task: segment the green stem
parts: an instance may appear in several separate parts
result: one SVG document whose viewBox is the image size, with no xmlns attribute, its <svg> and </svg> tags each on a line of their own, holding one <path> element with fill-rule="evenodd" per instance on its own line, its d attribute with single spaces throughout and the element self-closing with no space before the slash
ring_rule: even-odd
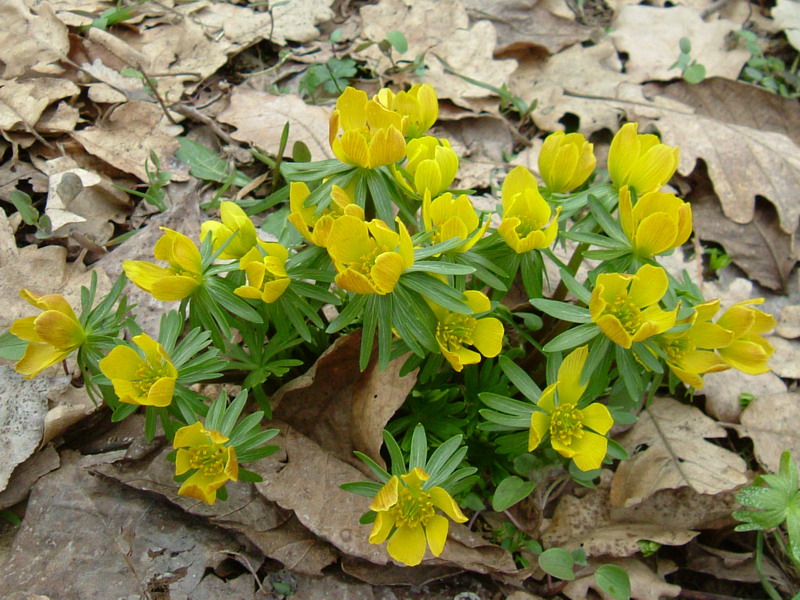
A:
<svg viewBox="0 0 800 600">
<path fill-rule="evenodd" d="M 770 584 L 763 570 L 763 555 L 764 531 L 760 530 L 757 533 L 755 559 L 755 564 L 762 586 L 768 594 L 772 600 L 781 600 L 781 597 L 777 590 Z"/>
<path fill-rule="evenodd" d="M 576 248 L 567 265 L 566 269 L 573 277 L 577 272 L 583 260 L 585 252 L 589 248 L 589 244 L 585 242 L 581 242 Z M 551 299 L 558 301 L 563 301 L 567 294 L 567 288 L 562 278 Z"/>
<path fill-rule="evenodd" d="M 651 385 L 645 402 L 645 408 L 649 408 L 650 405 L 655 395 L 663 380 L 664 376 L 664 372 L 653 375 L 655 376 L 653 378 L 651 381 Z"/>
</svg>

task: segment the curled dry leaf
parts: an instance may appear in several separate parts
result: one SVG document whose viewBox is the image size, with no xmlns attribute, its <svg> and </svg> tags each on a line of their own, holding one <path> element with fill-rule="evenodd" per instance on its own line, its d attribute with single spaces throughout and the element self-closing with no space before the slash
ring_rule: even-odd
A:
<svg viewBox="0 0 800 600">
<path fill-rule="evenodd" d="M 656 397 L 649 408 L 642 411 L 636 424 L 617 440 L 630 453 L 630 458 L 621 463 L 611 482 L 611 502 L 614 507 L 629 507 L 640 503 L 659 490 L 689 486 L 698 493 L 712 495 L 731 490 L 748 482 L 745 461 L 735 453 L 709 442 L 705 439 L 726 437 L 725 429 L 706 416 L 698 409 L 665 397 Z"/>
<path fill-rule="evenodd" d="M 540 48 L 545 48 L 549 54 L 554 54 L 576 43 L 591 37 L 591 29 L 585 25 L 579 24 L 573 19 L 555 15 L 548 10 L 537 0 L 530 0 L 519 2 L 496 2 L 488 3 L 481 0 L 464 0 L 464 5 L 471 20 L 489 19 L 496 27 L 498 44 L 494 54 L 500 54 L 511 51 Z"/>
<path fill-rule="evenodd" d="M 760 583 L 760 577 L 755 565 L 754 552 L 732 552 L 703 545 L 694 541 L 688 548 L 686 565 L 688 569 L 713 576 L 717 579 L 751 583 Z M 762 570 L 769 581 L 788 597 L 792 595 L 795 586 L 768 556 L 762 556 Z"/>
<path fill-rule="evenodd" d="M 781 377 L 795 379 L 800 379 L 800 341 L 790 340 L 775 336 L 771 336 L 767 338 L 770 344 L 775 348 L 775 353 L 769 358 L 769 366 L 772 372 Z"/>
<path fill-rule="evenodd" d="M 699 393 L 705 396 L 706 400 L 705 411 L 713 417 L 721 421 L 738 423 L 743 409 L 739 399 L 743 392 L 759 397 L 786 392 L 786 385 L 778 376 L 771 372 L 758 375 L 751 375 L 732 369 L 727 371 L 716 373 L 709 373 L 704 375 L 704 387 Z"/>
<path fill-rule="evenodd" d="M 594 570 L 602 564 L 614 564 L 625 570 L 630 580 L 631 586 L 631 598 L 638 600 L 660 600 L 678 597 L 682 587 L 667 583 L 664 579 L 663 574 L 654 572 L 640 560 L 628 558 L 621 559 L 598 559 L 590 560 L 590 565 L 594 568 L 591 573 L 571 581 L 561 591 L 572 600 L 583 600 L 590 597 L 589 590 L 593 590 L 603 598 L 609 598 L 598 585 L 594 577 Z"/>
<path fill-rule="evenodd" d="M 74 425 L 101 408 L 101 404 L 95 404 L 89 397 L 84 388 L 69 386 L 61 393 L 52 397 L 49 409 L 45 418 L 41 446 L 66 433 Z"/>
<path fill-rule="evenodd" d="M 30 131 L 34 129 L 48 129 L 37 125 L 48 106 L 61 99 L 76 96 L 81 92 L 78 86 L 68 79 L 52 77 L 38 77 L 21 81 L 15 80 L 0 80 L 0 130 L 15 130 Z M 50 129 L 53 129 L 52 121 L 54 116 L 50 115 Z"/>
<path fill-rule="evenodd" d="M 746 272 L 749 277 L 764 286 L 782 293 L 787 291 L 789 276 L 797 260 L 792 236 L 781 229 L 774 207 L 766 202 L 757 203 L 753 219 L 747 224 L 737 223 L 725 217 L 718 199 L 713 194 L 699 196 L 691 196 L 687 199 L 692 203 L 692 217 L 694 231 L 700 239 L 720 243 L 735 263 Z"/>
<path fill-rule="evenodd" d="M 377 565 L 365 560 L 350 556 L 342 556 L 341 567 L 344 572 L 349 575 L 374 586 L 383 585 L 410 585 L 418 587 L 434 581 L 455 575 L 462 571 L 456 567 L 428 565 L 419 565 L 413 568 L 391 564 Z"/>
<path fill-rule="evenodd" d="M 680 82 L 664 86 L 657 84 L 648 85 L 644 93 L 658 104 L 657 121 L 657 127 L 664 143 L 681 147 L 679 173 L 687 175 L 693 171 L 699 158 L 704 161 L 725 215 L 737 223 L 749 223 L 754 217 L 756 195 L 764 196 L 774 204 L 778 213 L 781 229 L 790 234 L 797 230 L 800 205 L 796 200 L 800 193 L 800 106 L 795 101 L 742 82 L 713 78 L 696 85 Z M 636 119 L 638 107 L 628 114 Z"/>
<path fill-rule="evenodd" d="M 128 102 L 115 110 L 106 122 L 72 133 L 73 137 L 81 143 L 87 151 L 120 170 L 136 175 L 141 181 L 148 182 L 145 165 L 150 159 L 150 151 L 154 152 L 158 155 L 162 170 L 169 171 L 174 181 L 184 181 L 188 179 L 187 168 L 172 157 L 179 146 L 176 137 L 182 131 L 181 127 L 167 123 L 159 104 L 144 102 Z"/>
<path fill-rule="evenodd" d="M 777 27 L 783 30 L 790 44 L 796 49 L 800 50 L 800 3 L 796 0 L 777 0 L 771 12 L 773 18 Z"/>
<path fill-rule="evenodd" d="M 331 113 L 325 108 L 308 105 L 298 96 L 289 94 L 277 96 L 241 86 L 234 89 L 230 99 L 230 106 L 217 117 L 221 122 L 232 125 L 238 129 L 231 134 L 234 139 L 256 145 L 268 152 L 274 153 L 278 150 L 283 129 L 288 121 L 290 127 L 287 148 L 290 153 L 295 142 L 300 141 L 306 144 L 314 160 L 320 160 L 334 157 L 328 142 L 326 126 Z"/>
<path fill-rule="evenodd" d="M 0 597 L 7 597 L 14 591 L 23 590 L 65 600 L 77 600 L 83 598 L 106 598 L 112 588 L 114 597 L 147 597 L 160 588 L 166 588 L 172 599 L 185 599 L 194 596 L 194 591 L 208 569 L 214 569 L 234 552 L 243 555 L 252 565 L 259 565 L 257 558 L 222 529 L 187 518 L 180 510 L 104 477 L 90 475 L 88 469 L 120 459 L 122 452 L 82 457 L 76 453 L 62 453 L 62 467 L 41 478 L 33 488 L 23 523 L 14 541 L 0 586 Z"/>
<path fill-rule="evenodd" d="M 0 34 L 0 61 L 3 65 L 2 77 L 9 79 L 30 73 L 42 75 L 62 73 L 64 69 L 57 63 L 67 56 L 70 47 L 67 28 L 56 16 L 48 3 L 42 3 L 34 13 L 26 4 L 25 0 L 6 0 L 0 4 L 0 20 L 3 24 Z"/>
<path fill-rule="evenodd" d="M 469 83 L 454 75 L 449 74 L 436 56 L 446 60 L 456 72 L 499 88 L 508 81 L 509 77 L 516 67 L 516 60 L 495 60 L 493 54 L 496 48 L 497 36 L 493 23 L 488 20 L 479 20 L 471 25 L 467 12 L 460 0 L 382 0 L 376 5 L 368 5 L 361 8 L 362 26 L 362 37 L 377 42 L 385 38 L 389 32 L 397 29 L 399 24 L 408 41 L 408 50 L 402 57 L 412 60 L 417 56 L 424 54 L 424 62 L 428 69 L 423 80 L 435 84 L 437 95 L 465 108 L 473 108 L 472 101 L 493 95 L 491 91 Z M 376 70 L 382 71 L 392 66 L 376 47 L 371 47 L 364 52 L 376 61 Z"/>
<path fill-rule="evenodd" d="M 789 449 L 796 460 L 800 455 L 800 435 L 797 425 L 800 420 L 800 394 L 787 392 L 769 395 L 755 399 L 742 414 L 740 433 L 753 440 L 756 459 L 767 471 L 778 472 L 781 452 Z"/>
<path fill-rule="evenodd" d="M 625 52 L 628 56 L 624 71 L 637 82 L 674 79 L 680 76 L 680 69 L 672 68 L 680 52 L 679 47 L 681 38 L 688 38 L 693 43 L 691 58 L 696 58 L 706 68 L 706 78 L 723 77 L 733 80 L 737 79 L 742 68 L 751 55 L 744 47 L 728 48 L 728 38 L 731 32 L 741 29 L 741 25 L 725 19 L 715 18 L 704 20 L 698 10 L 685 6 L 660 7 L 628 4 L 615 15 L 610 36 L 619 52 Z"/>
</svg>

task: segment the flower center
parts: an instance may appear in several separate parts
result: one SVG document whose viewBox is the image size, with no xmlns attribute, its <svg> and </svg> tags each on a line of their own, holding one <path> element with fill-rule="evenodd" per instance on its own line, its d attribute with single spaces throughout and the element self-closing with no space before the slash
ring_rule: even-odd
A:
<svg viewBox="0 0 800 600">
<path fill-rule="evenodd" d="M 572 443 L 573 440 L 582 438 L 584 434 L 583 429 L 583 416 L 582 411 L 576 408 L 574 404 L 564 404 L 555 408 L 552 414 L 550 426 L 551 437 L 568 446 Z"/>
<path fill-rule="evenodd" d="M 170 376 L 169 364 L 161 358 L 159 363 L 155 364 L 144 359 L 140 364 L 131 383 L 136 389 L 144 395 L 148 395 L 152 386 L 161 378 Z"/>
<path fill-rule="evenodd" d="M 204 476 L 211 477 L 224 473 L 225 461 L 227 454 L 224 446 L 217 444 L 205 444 L 189 449 L 189 463 L 192 469 L 198 469 Z"/>
<path fill-rule="evenodd" d="M 641 311 L 629 297 L 623 293 L 614 302 L 609 304 L 607 308 L 607 312 L 617 317 L 623 327 L 631 335 L 636 334 L 642 323 Z"/>
<path fill-rule="evenodd" d="M 436 338 L 441 347 L 451 350 L 455 350 L 460 346 L 464 344 L 472 345 L 472 337 L 477 321 L 476 319 L 467 315 L 456 313 L 449 313 L 445 318 L 437 323 L 436 334 Z"/>
<path fill-rule="evenodd" d="M 662 342 L 661 347 L 667 355 L 671 363 L 679 364 L 684 357 L 695 349 L 695 346 L 688 340 L 684 338 L 680 338 L 669 341 Z"/>
<path fill-rule="evenodd" d="M 532 233 L 541 230 L 545 224 L 534 218 L 528 215 L 516 215 L 520 222 L 515 229 L 521 239 L 526 237 Z"/>
<path fill-rule="evenodd" d="M 421 490 L 413 490 L 406 488 L 399 490 L 397 503 L 390 509 L 398 527 L 405 525 L 410 528 L 414 528 L 421 524 L 425 526 L 434 515 L 434 508 L 429 494 Z"/>
</svg>

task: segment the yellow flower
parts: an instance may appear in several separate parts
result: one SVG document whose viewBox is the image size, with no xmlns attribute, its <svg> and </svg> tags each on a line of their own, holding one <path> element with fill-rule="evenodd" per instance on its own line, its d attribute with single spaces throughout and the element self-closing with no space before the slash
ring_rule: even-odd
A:
<svg viewBox="0 0 800 600">
<path fill-rule="evenodd" d="M 502 323 L 497 318 L 487 317 L 477 319 L 471 316 L 452 312 L 434 304 L 430 305 L 437 319 L 435 336 L 443 355 L 456 371 L 462 371 L 463 366 L 480 362 L 481 354 L 488 358 L 497 356 L 501 350 L 504 331 Z M 466 298 L 465 302 L 472 310 L 473 314 L 483 313 L 491 309 L 491 305 L 487 296 L 480 291 L 464 291 Z M 465 345 L 475 346 L 480 353 L 467 349 Z"/>
<path fill-rule="evenodd" d="M 402 272 L 414 263 L 412 242 L 407 230 L 401 221 L 397 220 L 399 232 L 393 232 L 382 220 L 374 219 L 368 223 L 361 219 L 348 215 L 344 215 L 334 221 L 330 230 L 327 249 L 334 262 L 337 272 L 334 283 L 342 289 L 361 294 L 377 294 L 384 295 L 392 292 Z"/>
<path fill-rule="evenodd" d="M 236 295 L 246 298 L 260 300 L 266 303 L 273 303 L 282 295 L 291 282 L 285 270 L 285 264 L 288 257 L 288 250 L 279 243 L 263 243 L 261 249 L 255 247 L 240 260 L 240 269 L 246 272 L 248 285 L 238 287 L 233 291 Z M 261 254 L 266 251 L 266 255 Z"/>
<path fill-rule="evenodd" d="M 752 307 L 751 305 L 764 303 L 763 297 L 740 302 L 730 307 L 717 321 L 718 325 L 732 332 L 733 340 L 731 344 L 718 350 L 723 359 L 732 367 L 749 374 L 761 374 L 769 371 L 767 364 L 768 359 L 775 351 L 772 345 L 761 335 L 773 329 L 776 324 L 774 317 L 769 314 Z"/>
<path fill-rule="evenodd" d="M 413 181 L 406 181 L 405 177 L 398 172 L 396 176 L 399 182 L 410 191 L 422 196 L 428 190 L 432 196 L 439 195 L 450 187 L 456 176 L 459 164 L 458 156 L 452 149 L 447 139 L 442 139 L 426 136 L 408 141 L 407 150 L 408 161 L 404 169 L 411 177 Z"/>
<path fill-rule="evenodd" d="M 490 223 L 488 218 L 479 230 L 480 220 L 468 196 L 462 194 L 454 198 L 451 193 L 446 193 L 431 201 L 431 194 L 426 191 L 423 197 L 422 213 L 425 230 L 434 232 L 430 243 L 435 244 L 458 237 L 466 242 L 457 247 L 449 252 L 465 252 L 474 246 L 484 235 Z"/>
<path fill-rule="evenodd" d="M 695 312 L 683 322 L 692 325 L 689 329 L 676 333 L 666 333 L 658 337 L 656 342 L 668 357 L 667 364 L 673 373 L 685 384 L 699 390 L 704 385 L 702 374 L 727 370 L 731 367 L 713 350 L 730 345 L 733 339 L 733 333 L 716 324 L 709 322 L 719 309 L 719 300 L 713 300 L 695 306 Z"/>
<path fill-rule="evenodd" d="M 538 161 L 539 171 L 548 191 L 556 193 L 562 193 L 569 192 L 580 186 L 592 173 L 596 165 L 596 159 L 593 153 L 593 144 L 587 142 L 583 135 L 576 133 L 566 134 L 562 131 L 557 131 L 548 136 L 545 140 L 540 152 Z"/>
<path fill-rule="evenodd" d="M 206 430 L 199 421 L 192 425 L 179 428 L 175 435 L 172 447 L 177 449 L 176 462 L 176 475 L 182 475 L 191 470 L 196 471 L 183 482 L 178 492 L 179 495 L 196 499 L 211 505 L 215 502 L 217 490 L 229 480 L 237 481 L 239 467 L 234 446 L 224 446 L 229 438 L 214 430 Z"/>
<path fill-rule="evenodd" d="M 161 407 L 169 406 L 172 401 L 175 385 L 178 373 L 164 347 L 145 333 L 133 337 L 133 342 L 140 349 L 141 353 L 126 345 L 117 345 L 99 364 L 101 372 L 110 380 L 119 399 L 122 403 Z"/>
<path fill-rule="evenodd" d="M 438 101 L 434 88 L 429 84 L 415 84 L 407 91 L 402 91 L 396 94 L 386 87 L 380 90 L 376 96 L 377 101 L 387 109 L 398 113 L 407 118 L 408 125 L 405 134 L 410 138 L 416 138 L 425 134 L 438 118 Z"/>
<path fill-rule="evenodd" d="M 661 144 L 657 136 L 650 134 L 638 134 L 638 123 L 627 123 L 617 133 L 612 140 L 608 157 L 608 169 L 614 186 L 618 189 L 626 185 L 633 189 L 640 196 L 652 191 L 657 191 L 666 184 L 675 172 L 679 164 L 679 149 Z"/>
<path fill-rule="evenodd" d="M 426 550 L 426 541 L 433 555 L 438 557 L 443 550 L 447 537 L 449 526 L 449 520 L 436 512 L 436 507 L 459 524 L 468 521 L 446 489 L 437 486 L 425 490 L 423 483 L 429 479 L 429 475 L 422 469 L 416 468 L 409 473 L 399 476 L 393 476 L 379 491 L 369 507 L 377 513 L 373 528 L 369 538 L 370 543 L 381 544 L 388 538 L 387 551 L 392 558 L 408 566 L 420 565 Z"/>
<path fill-rule="evenodd" d="M 405 156 L 406 145 L 404 135 L 407 123 L 407 119 L 398 113 L 386 109 L 374 99 L 368 101 L 366 92 L 348 87 L 338 99 L 329 124 L 329 139 L 332 150 L 339 160 L 348 164 L 370 169 L 397 162 Z"/>
<path fill-rule="evenodd" d="M 632 207 L 630 189 L 626 185 L 619 189 L 619 213 L 622 229 L 630 241 L 635 255 L 641 258 L 649 258 L 682 245 L 692 233 L 692 217 L 691 206 L 674 195 L 660 192 L 649 192 L 639 197 L 636 205 Z"/>
<path fill-rule="evenodd" d="M 600 468 L 607 451 L 607 439 L 605 435 L 613 425 L 613 420 L 606 406 L 595 402 L 582 409 L 576 407 L 588 384 L 580 384 L 581 374 L 588 356 L 588 347 L 584 346 L 575 350 L 564 359 L 558 371 L 557 381 L 544 390 L 537 404 L 540 410 L 532 412 L 528 448 L 530 452 L 538 446 L 549 431 L 552 447 L 564 457 L 571 458 L 582 472 Z"/>
<path fill-rule="evenodd" d="M 127 260 L 123 262 L 123 269 L 130 280 L 136 285 L 149 293 L 157 300 L 168 301 L 182 300 L 192 294 L 203 281 L 201 256 L 197 247 L 187 236 L 167 228 L 161 227 L 164 234 L 158 241 L 154 248 L 155 259 L 167 262 L 170 267 L 162 267 L 148 262 Z"/>
<path fill-rule="evenodd" d="M 13 335 L 28 343 L 23 357 L 16 363 L 15 368 L 18 373 L 25 375 L 25 379 L 31 379 L 44 370 L 62 361 L 85 342 L 86 334 L 72 308 L 62 295 L 56 294 L 38 296 L 24 289 L 19 292 L 21 297 L 43 312 L 37 316 L 26 317 L 16 320 L 12 325 L 10 331 Z"/>
<path fill-rule="evenodd" d="M 557 208 L 555 216 L 551 221 L 552 212 L 550 207 L 540 194 L 534 176 L 524 166 L 518 166 L 510 171 L 503 184 L 502 189 L 503 219 L 497 231 L 510 247 L 519 254 L 533 250 L 545 248 L 552 244 L 558 232 L 558 219 L 562 207 Z"/>
<path fill-rule="evenodd" d="M 303 182 L 291 182 L 290 187 L 290 212 L 288 219 L 305 239 L 317 246 L 323 247 L 327 246 L 327 238 L 332 224 L 335 219 L 345 214 L 351 215 L 363 220 L 364 212 L 362 208 L 353 202 L 352 198 L 344 189 L 337 185 L 333 185 L 331 191 L 332 202 L 317 215 L 317 206 L 306 206 L 305 202 L 310 193 L 308 186 Z"/>
<path fill-rule="evenodd" d="M 671 311 L 664 311 L 657 305 L 668 289 L 668 280 L 664 269 L 644 264 L 635 275 L 613 273 L 599 275 L 591 297 L 589 308 L 592 319 L 598 326 L 612 341 L 625 348 L 630 348 L 633 342 L 639 342 L 667 331 L 675 325 L 678 307 Z"/>
<path fill-rule="evenodd" d="M 259 241 L 254 224 L 241 207 L 234 202 L 222 201 L 220 207 L 221 222 L 215 221 L 206 221 L 201 226 L 201 240 L 205 239 L 206 235 L 211 234 L 214 251 L 218 250 L 225 242 L 230 241 L 219 256 L 220 259 L 240 259 L 257 245 Z"/>
</svg>

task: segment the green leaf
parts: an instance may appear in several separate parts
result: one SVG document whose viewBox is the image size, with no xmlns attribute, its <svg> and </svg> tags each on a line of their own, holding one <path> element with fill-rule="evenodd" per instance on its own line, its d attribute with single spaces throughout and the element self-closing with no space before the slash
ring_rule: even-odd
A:
<svg viewBox="0 0 800 600">
<path fill-rule="evenodd" d="M 691 42 L 688 38 L 682 37 L 679 41 L 679 47 L 681 52 L 685 54 L 690 54 L 692 47 Z"/>
<path fill-rule="evenodd" d="M 695 62 L 687 67 L 683 72 L 683 79 L 688 83 L 693 84 L 697 84 L 703 81 L 706 76 L 706 70 L 704 65 Z"/>
<path fill-rule="evenodd" d="M 381 484 L 374 482 L 353 482 L 351 483 L 344 483 L 339 486 L 342 490 L 373 499 L 383 486 Z"/>
<path fill-rule="evenodd" d="M 406 287 L 426 297 L 435 303 L 453 312 L 464 314 L 472 314 L 472 309 L 463 302 L 464 296 L 462 293 L 432 276 L 426 273 L 405 272 L 401 277 L 400 282 Z"/>
<path fill-rule="evenodd" d="M 11 361 L 17 361 L 22 358 L 26 349 L 28 342 L 25 341 L 18 338 L 9 332 L 7 332 L 0 335 L 0 358 Z"/>
<path fill-rule="evenodd" d="M 481 401 L 488 406 L 493 409 L 515 417 L 524 416 L 530 421 L 530 416 L 536 408 L 531 404 L 512 399 L 507 397 L 489 392 L 483 392 L 478 394 Z"/>
<path fill-rule="evenodd" d="M 588 342 L 597 336 L 600 332 L 599 328 L 593 323 L 585 323 L 572 328 L 555 337 L 543 347 L 544 352 L 549 353 L 567 350 Z"/>
<path fill-rule="evenodd" d="M 422 424 L 418 424 L 415 428 L 412 435 L 409 463 L 409 469 L 410 471 L 418 467 L 424 470 L 426 466 L 427 448 L 428 448 L 425 430 Z"/>
<path fill-rule="evenodd" d="M 500 512 L 505 510 L 527 497 L 533 490 L 536 484 L 532 481 L 526 481 L 516 476 L 510 476 L 500 482 L 496 489 L 492 499 L 492 507 L 494 511 Z"/>
<path fill-rule="evenodd" d="M 408 49 L 408 44 L 407 40 L 405 36 L 402 32 L 395 30 L 386 33 L 386 38 L 390 43 L 395 50 L 401 54 L 405 53 Z"/>
<path fill-rule="evenodd" d="M 531 298 L 530 303 L 535 307 L 549 315 L 562 320 L 577 323 L 587 323 L 591 322 L 591 316 L 586 308 L 563 302 L 540 298 Z"/>
<path fill-rule="evenodd" d="M 419 261 L 407 269 L 406 272 L 412 272 L 416 271 L 449 275 L 468 275 L 475 272 L 475 268 L 470 266 L 451 263 L 447 262 L 427 261 Z"/>
<path fill-rule="evenodd" d="M 19 213 L 23 221 L 28 225 L 34 226 L 38 224 L 39 216 L 39 212 L 32 204 L 32 200 L 28 194 L 18 190 L 12 190 L 9 195 L 9 199 Z"/>
<path fill-rule="evenodd" d="M 562 280 L 569 291 L 571 293 L 581 302 L 587 305 L 589 304 L 591 297 L 591 292 L 576 280 L 574 276 L 565 269 L 561 268 L 559 270 Z"/>
<path fill-rule="evenodd" d="M 593 195 L 588 196 L 587 204 L 592 214 L 606 234 L 624 244 L 628 244 L 629 242 L 617 221 L 611 215 L 604 205 Z"/>
<path fill-rule="evenodd" d="M 538 558 L 539 566 L 547 573 L 559 579 L 566 580 L 572 580 L 576 578 L 573 570 L 574 562 L 572 554 L 564 549 L 556 547 L 544 551 Z"/>
<path fill-rule="evenodd" d="M 498 360 L 501 368 L 505 374 L 514 385 L 519 392 L 532 402 L 538 402 L 540 396 L 542 391 L 539 387 L 530 377 L 527 373 L 512 360 L 505 355 L 501 355 Z"/>
<path fill-rule="evenodd" d="M 630 579 L 626 571 L 617 565 L 609 564 L 599 566 L 594 574 L 595 580 L 600 588 L 605 592 L 617 600 L 629 600 L 631 593 Z"/>
<path fill-rule="evenodd" d="M 229 164 L 213 151 L 198 143 L 184 137 L 178 137 L 179 148 L 175 153 L 175 158 L 190 166 L 190 174 L 205 181 L 225 182 L 230 177 L 231 169 Z M 233 182 L 237 187 L 243 187 L 250 183 L 251 179 L 239 171 L 235 171 Z"/>
</svg>

